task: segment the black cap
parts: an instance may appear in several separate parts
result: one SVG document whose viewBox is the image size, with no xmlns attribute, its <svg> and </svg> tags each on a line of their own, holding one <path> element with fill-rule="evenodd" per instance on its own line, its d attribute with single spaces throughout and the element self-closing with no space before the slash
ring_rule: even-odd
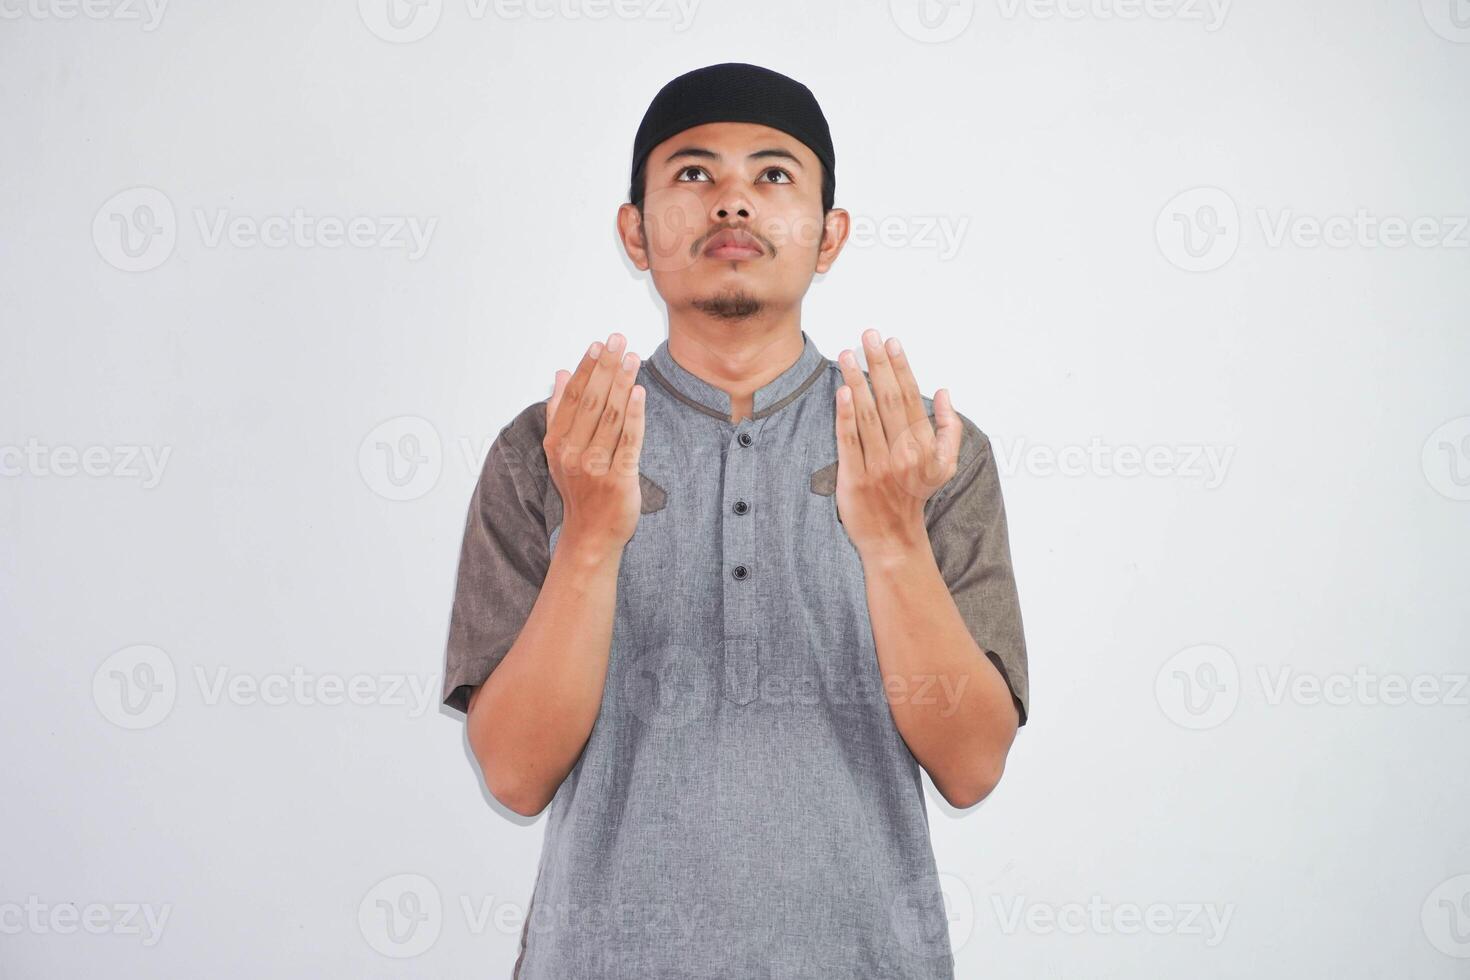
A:
<svg viewBox="0 0 1470 980">
<path fill-rule="evenodd" d="M 710 122 L 745 122 L 765 125 L 786 132 L 807 146 L 826 167 L 835 186 L 835 155 L 827 121 L 811 91 L 805 85 L 770 69 L 743 63 L 722 63 L 694 70 L 667 82 L 650 104 L 635 135 L 630 179 L 636 179 L 639 168 L 655 146 L 684 130 Z"/>
</svg>

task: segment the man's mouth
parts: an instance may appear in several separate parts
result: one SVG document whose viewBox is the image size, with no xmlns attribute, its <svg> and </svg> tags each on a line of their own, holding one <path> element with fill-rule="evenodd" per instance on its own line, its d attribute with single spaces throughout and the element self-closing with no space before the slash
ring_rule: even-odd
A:
<svg viewBox="0 0 1470 980">
<path fill-rule="evenodd" d="M 704 251 L 704 256 L 720 260 L 742 260 L 756 258 L 765 254 L 765 250 L 758 240 L 749 233 L 739 229 L 726 229 L 716 234 L 707 244 Z"/>
</svg>

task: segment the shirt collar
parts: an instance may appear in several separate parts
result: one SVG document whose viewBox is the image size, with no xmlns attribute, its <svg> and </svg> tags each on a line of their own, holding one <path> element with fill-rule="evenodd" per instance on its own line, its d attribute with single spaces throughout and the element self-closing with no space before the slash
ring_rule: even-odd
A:
<svg viewBox="0 0 1470 980">
<path fill-rule="evenodd" d="M 646 364 L 654 378 L 679 400 L 700 411 L 729 422 L 732 409 L 731 398 L 727 392 L 697 376 L 680 365 L 668 352 L 668 340 L 664 339 L 650 356 Z M 816 381 L 831 362 L 818 349 L 806 331 L 802 329 L 803 349 L 797 359 L 780 374 L 754 392 L 751 419 L 763 418 L 796 399 Z"/>
</svg>

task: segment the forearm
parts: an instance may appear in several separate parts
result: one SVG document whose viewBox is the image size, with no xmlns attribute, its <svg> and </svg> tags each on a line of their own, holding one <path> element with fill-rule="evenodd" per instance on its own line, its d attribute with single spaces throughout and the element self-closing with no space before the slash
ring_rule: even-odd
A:
<svg viewBox="0 0 1470 980">
<path fill-rule="evenodd" d="M 928 771 L 937 788 L 952 805 L 964 808 L 979 802 L 995 787 L 1017 730 L 1017 716 L 1007 682 L 972 637 L 947 588 L 926 538 L 917 543 L 863 558 L 868 602 L 879 665 L 895 724 L 916 760 Z"/>
<path fill-rule="evenodd" d="M 553 554 L 542 589 L 514 645 L 469 701 L 468 738 L 493 796 L 515 811 L 530 816 L 545 808 L 578 759 L 598 716 L 606 680 L 621 547 L 564 534 Z"/>
</svg>

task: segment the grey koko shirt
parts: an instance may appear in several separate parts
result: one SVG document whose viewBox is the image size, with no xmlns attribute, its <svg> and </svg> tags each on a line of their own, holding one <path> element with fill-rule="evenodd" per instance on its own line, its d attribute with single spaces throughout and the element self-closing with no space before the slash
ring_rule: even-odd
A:
<svg viewBox="0 0 1470 980">
<path fill-rule="evenodd" d="M 860 558 L 838 519 L 834 396 L 843 376 L 803 331 L 804 351 L 788 369 L 754 393 L 752 416 L 731 424 L 729 395 L 678 365 L 663 342 L 638 370 L 646 399 L 639 524 L 623 550 L 604 699 L 585 749 L 549 805 L 544 844 L 514 974 L 520 980 L 715 978 L 802 980 L 910 980 L 953 977 L 953 963 L 918 764 L 894 724 L 878 666 Z M 494 439 L 469 508 L 446 657 L 444 704 L 465 711 L 469 694 L 504 658 L 533 607 L 561 529 L 562 506 L 542 450 L 546 404 L 539 400 L 523 409 Z M 925 505 L 926 522 L 940 570 L 977 644 L 1006 677 L 1022 724 L 1028 709 L 1027 659 L 997 471 L 986 436 L 965 416 L 957 472 Z M 906 696 L 946 697 L 913 683 Z"/>
</svg>

